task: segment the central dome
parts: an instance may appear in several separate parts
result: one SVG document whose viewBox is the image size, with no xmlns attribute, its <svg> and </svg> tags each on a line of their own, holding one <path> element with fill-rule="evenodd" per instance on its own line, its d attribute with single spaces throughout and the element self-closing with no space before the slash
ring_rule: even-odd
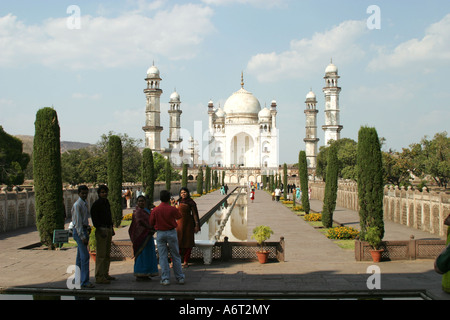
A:
<svg viewBox="0 0 450 320">
<path fill-rule="evenodd" d="M 251 93 L 243 88 L 236 92 L 231 96 L 229 97 L 225 103 L 223 110 L 227 115 L 236 114 L 258 114 L 261 109 L 260 103 L 256 97 Z"/>
</svg>

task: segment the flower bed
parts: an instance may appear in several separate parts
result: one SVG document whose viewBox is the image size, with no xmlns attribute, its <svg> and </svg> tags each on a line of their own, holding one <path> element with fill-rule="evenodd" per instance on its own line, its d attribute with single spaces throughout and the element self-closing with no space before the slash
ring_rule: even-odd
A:
<svg viewBox="0 0 450 320">
<path fill-rule="evenodd" d="M 341 227 L 337 227 L 328 229 L 326 236 L 330 239 L 347 240 L 354 240 L 359 235 L 359 231 L 353 228 L 340 226 Z"/>
<path fill-rule="evenodd" d="M 309 213 L 304 216 L 305 221 L 315 222 L 318 221 L 322 221 L 322 214 L 316 213 Z"/>
</svg>

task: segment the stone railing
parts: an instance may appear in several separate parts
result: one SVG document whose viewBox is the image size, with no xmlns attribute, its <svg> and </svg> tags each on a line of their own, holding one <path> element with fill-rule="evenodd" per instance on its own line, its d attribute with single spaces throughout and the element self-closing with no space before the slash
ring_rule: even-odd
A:
<svg viewBox="0 0 450 320">
<path fill-rule="evenodd" d="M 444 192 L 431 192 L 415 190 L 410 187 L 406 188 L 391 187 L 386 186 L 384 189 L 384 219 L 388 220 L 421 230 L 442 236 L 446 234 L 447 227 L 443 223 L 444 219 L 450 214 L 450 195 Z M 350 182 L 339 182 L 337 198 L 337 206 L 346 208 L 355 211 L 359 211 L 357 184 Z M 324 200 L 325 183 L 321 182 L 310 183 L 312 199 Z"/>
<path fill-rule="evenodd" d="M 35 194 L 34 190 L 13 191 L 9 192 L 4 189 L 0 190 L 0 233 L 11 231 L 22 228 L 35 226 L 36 222 L 35 205 Z M 77 188 L 68 188 L 63 191 L 65 214 L 66 219 L 71 219 L 71 209 L 73 205 L 78 199 Z M 90 189 L 87 200 L 89 208 L 98 197 L 95 187 Z M 164 182 L 155 182 L 154 199 L 158 201 L 160 191 L 166 188 Z M 172 194 L 178 194 L 180 188 L 181 182 L 171 182 L 171 190 Z M 191 192 L 196 190 L 196 182 L 189 182 L 188 187 Z M 134 190 L 135 192 L 140 185 L 129 186 Z"/>
</svg>

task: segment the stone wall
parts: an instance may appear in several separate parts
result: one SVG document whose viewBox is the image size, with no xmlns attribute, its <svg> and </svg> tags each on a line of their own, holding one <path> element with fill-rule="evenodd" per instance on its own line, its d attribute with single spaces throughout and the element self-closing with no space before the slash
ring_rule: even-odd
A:
<svg viewBox="0 0 450 320">
<path fill-rule="evenodd" d="M 444 219 L 450 214 L 450 195 L 444 192 L 431 192 L 415 190 L 410 187 L 406 188 L 402 187 L 385 186 L 384 191 L 384 219 L 405 225 L 441 236 L 446 234 L 447 228 L 443 223 Z M 346 208 L 355 211 L 359 211 L 357 184 L 350 182 L 340 182 L 339 185 L 337 199 L 337 206 Z M 325 183 L 321 182 L 309 183 L 311 190 L 311 198 L 323 201 L 325 188 Z"/>
<path fill-rule="evenodd" d="M 35 209 L 35 194 L 33 190 L 29 191 L 25 190 L 8 192 L 4 190 L 0 190 L 0 233 L 11 231 L 22 228 L 34 226 L 36 222 Z M 73 205 L 78 199 L 77 188 L 71 189 L 64 189 L 63 194 L 66 219 L 71 219 L 71 209 Z M 155 184 L 154 197 L 155 201 L 159 200 L 159 194 L 161 190 L 165 189 L 165 182 L 157 182 Z M 89 192 L 87 201 L 88 201 L 89 208 L 98 197 L 98 196 L 95 188 L 91 188 Z M 181 182 L 172 182 L 171 187 L 171 194 L 178 195 L 181 184 Z M 191 192 L 196 191 L 196 182 L 189 182 L 188 187 Z M 142 187 L 139 185 L 132 185 L 133 191 L 137 190 L 137 187 Z"/>
</svg>

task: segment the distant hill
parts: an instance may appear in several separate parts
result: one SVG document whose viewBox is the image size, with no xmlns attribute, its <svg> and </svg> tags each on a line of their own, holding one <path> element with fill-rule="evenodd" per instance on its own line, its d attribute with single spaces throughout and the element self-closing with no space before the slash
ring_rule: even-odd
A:
<svg viewBox="0 0 450 320">
<path fill-rule="evenodd" d="M 87 143 L 77 142 L 61 141 L 61 153 L 63 153 L 70 150 L 74 150 L 81 149 L 93 146 L 92 144 Z M 31 154 L 33 149 L 33 142 L 34 138 L 33 136 L 23 135 L 16 135 L 15 137 L 19 138 L 23 143 L 23 151 L 26 153 Z"/>
</svg>

